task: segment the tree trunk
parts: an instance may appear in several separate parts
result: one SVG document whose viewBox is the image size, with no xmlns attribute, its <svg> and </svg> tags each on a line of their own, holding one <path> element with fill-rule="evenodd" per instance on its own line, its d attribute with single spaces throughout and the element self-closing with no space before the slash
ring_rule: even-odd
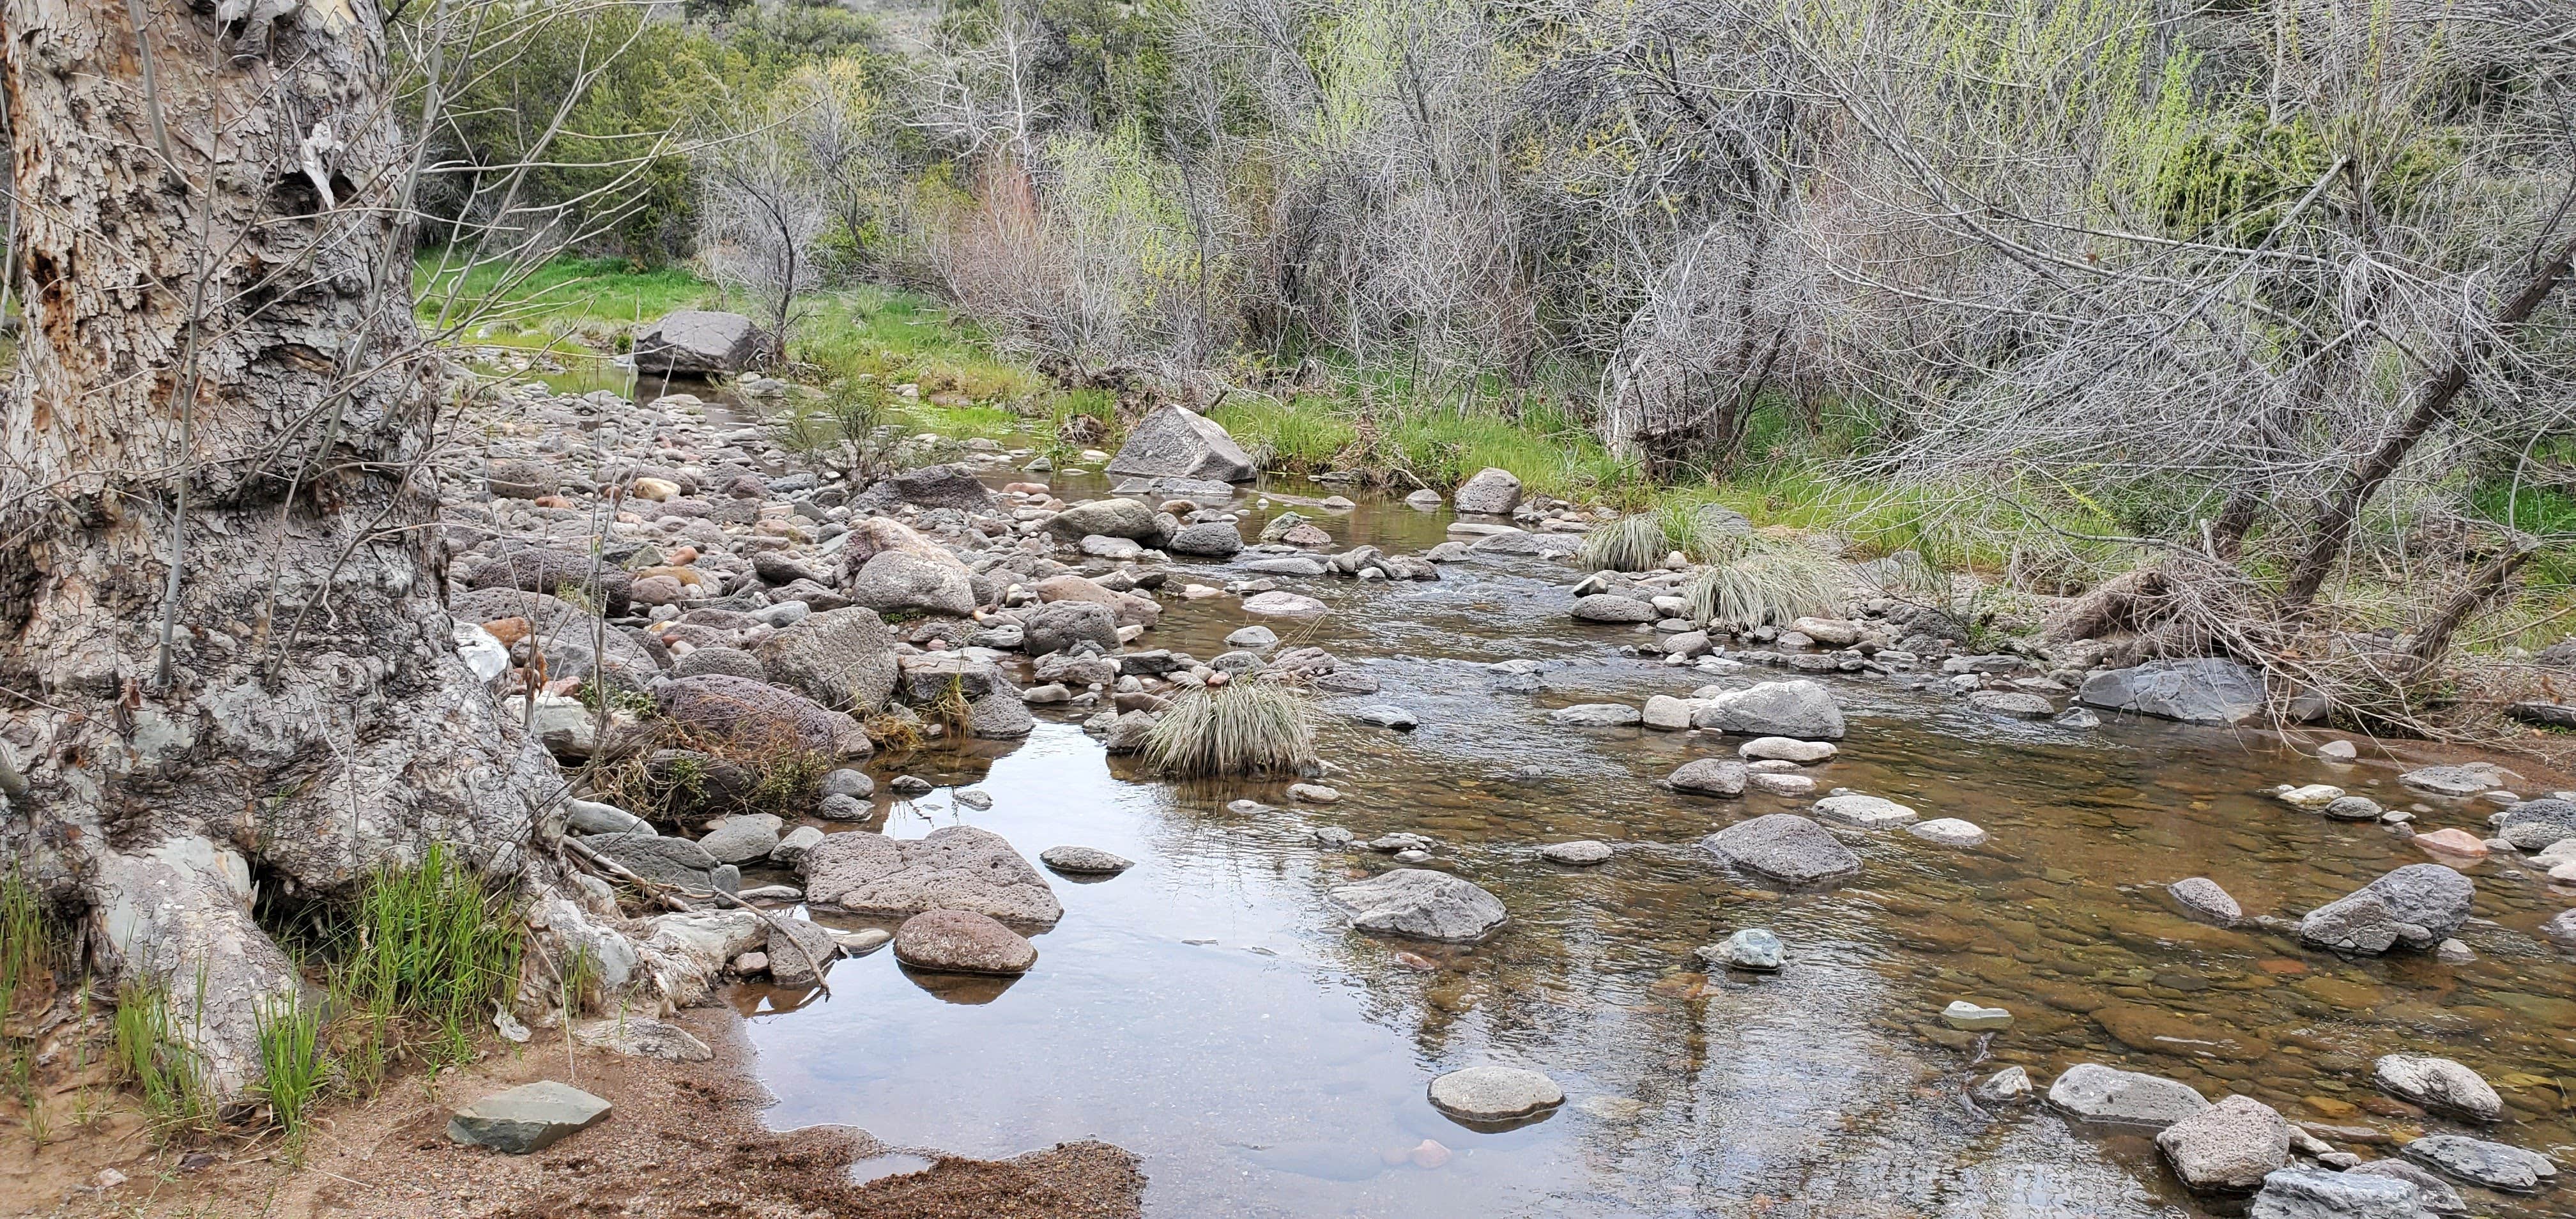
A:
<svg viewBox="0 0 2576 1219">
<path fill-rule="evenodd" d="M 257 1005 L 295 986 L 293 967 L 251 917 L 253 890 L 328 894 L 442 840 L 478 867 L 505 875 L 548 866 L 529 852 L 533 824 L 553 788 L 552 764 L 501 717 L 455 654 L 434 527 L 435 475 L 427 466 L 443 390 L 412 325 L 406 147 L 391 115 L 382 16 L 371 0 L 307 0 L 280 18 L 220 19 L 211 0 L 0 0 L 13 179 L 20 207 L 15 266 L 26 322 L 19 367 L 0 414 L 0 745 L 31 784 L 0 818 L 0 845 L 57 899 L 86 908 L 89 950 L 110 977 L 165 986 L 211 1084 L 228 1096 L 257 1081 Z"/>
</svg>

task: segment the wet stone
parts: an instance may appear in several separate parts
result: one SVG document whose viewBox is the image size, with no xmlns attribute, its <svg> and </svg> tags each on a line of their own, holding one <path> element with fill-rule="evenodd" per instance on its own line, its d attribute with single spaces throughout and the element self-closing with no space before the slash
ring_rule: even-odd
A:
<svg viewBox="0 0 2576 1219">
<path fill-rule="evenodd" d="M 1824 820 L 1865 829 L 1885 829 L 1910 824 L 1919 819 L 1916 811 L 1905 805 L 1878 797 L 1856 794 L 1831 795 L 1814 803 L 1813 811 Z"/>
<path fill-rule="evenodd" d="M 1500 1123 L 1528 1117 L 1556 1108 L 1564 1102 L 1564 1091 L 1545 1074 L 1524 1069 L 1489 1065 L 1468 1068 L 1439 1076 L 1432 1081 L 1427 1092 L 1432 1106 L 1451 1118 L 1470 1123 Z"/>
<path fill-rule="evenodd" d="M 1122 872 L 1133 865 L 1131 861 L 1108 851 L 1082 846 L 1057 846 L 1040 853 L 1040 861 L 1055 871 L 1075 875 L 1112 875 Z"/>
<path fill-rule="evenodd" d="M 1941 1014 L 1943 1021 L 1951 1027 L 1968 1031 L 1991 1031 L 2011 1028 L 2013 1021 L 2012 1012 L 1998 1007 L 1987 1007 L 1963 1000 L 1955 1000 L 1945 1007 Z"/>
<path fill-rule="evenodd" d="M 2346 795 L 2330 801 L 2320 809 L 2327 819 L 2342 821 L 2371 821 L 2379 819 L 2386 811 L 2376 801 L 2364 796 Z"/>
<path fill-rule="evenodd" d="M 2243 912 L 2238 902 L 2216 882 L 2206 877 L 2189 877 L 2167 886 L 2167 893 L 2190 913 L 2223 924 L 2232 924 L 2243 917 Z"/>
<path fill-rule="evenodd" d="M 2003 1069 L 1981 1081 L 1970 1091 L 1974 1099 L 1990 1104 L 2016 1104 L 2029 1102 L 2034 1094 L 2034 1088 L 2026 1070 L 2018 1065 Z"/>
<path fill-rule="evenodd" d="M 1033 966 L 1038 954 L 1032 943 L 991 917 L 966 911 L 933 909 L 906 919 L 893 936 L 896 958 L 906 965 L 929 971 L 997 975 L 1020 975 Z"/>
<path fill-rule="evenodd" d="M 1725 797 L 1741 796 L 1748 781 L 1748 772 L 1742 763 L 1727 759 L 1702 758 L 1683 764 L 1668 777 L 1667 782 L 1676 791 L 1694 795 Z"/>
<path fill-rule="evenodd" d="M 1418 726 L 1419 720 L 1412 712 L 1404 708 L 1386 704 L 1380 704 L 1363 707 L 1351 713 L 1351 718 L 1358 723 L 1400 731 L 1408 731 Z"/>
<path fill-rule="evenodd" d="M 2418 1190 L 2423 1207 L 2438 1214 L 2458 1214 L 2467 1212 L 2467 1204 L 2456 1189 L 2436 1175 L 2401 1158 L 2390 1158 L 2370 1161 L 2345 1169 L 2346 1173 L 2369 1176 L 2385 1176 L 2413 1184 Z"/>
<path fill-rule="evenodd" d="M 2375 1060 L 2372 1083 L 2386 1092 L 2430 1110 L 2475 1121 L 2490 1122 L 2500 1117 L 2504 1104 L 2491 1085 L 2475 1071 L 2455 1061 L 2439 1057 L 2393 1054 Z"/>
<path fill-rule="evenodd" d="M 1710 966 L 1758 972 L 1777 972 L 1785 963 L 1785 947 L 1777 935 L 1766 929 L 1749 928 L 1736 931 L 1718 943 L 1700 946 L 1693 954 Z"/>
<path fill-rule="evenodd" d="M 1407 868 L 1386 873 L 1367 881 L 1330 889 L 1331 900 L 1350 911 L 1351 925 L 1358 929 L 1436 941 L 1473 942 L 1487 937 L 1508 918 L 1501 901 L 1474 883 L 1442 872 Z"/>
<path fill-rule="evenodd" d="M 2248 1194 L 2261 1186 L 2268 1174 L 2288 1164 L 2292 1139 L 2291 1126 L 2275 1109 L 2251 1098 L 2233 1094 L 2170 1125 L 2157 1135 L 2156 1146 L 2186 1186 L 2200 1192 Z"/>
<path fill-rule="evenodd" d="M 1985 843 L 1989 837 L 1986 831 L 1973 823 L 1958 818 L 1941 818 L 1904 826 L 1906 832 L 1916 837 L 1942 845 L 1963 848 L 1974 847 Z"/>
<path fill-rule="evenodd" d="M 2085 1062 L 2068 1068 L 2052 1084 L 2047 1095 L 2051 1104 L 2078 1117 L 2097 1122 L 2151 1127 L 2161 1129 L 2207 1108 L 2209 1103 L 2197 1090 L 2175 1080 Z"/>
<path fill-rule="evenodd" d="M 2498 773 L 2489 766 L 2466 765 L 2426 767 L 2400 775 L 2400 782 L 2409 787 L 2435 795 L 2459 798 L 2471 797 L 2500 786 Z"/>
<path fill-rule="evenodd" d="M 1702 847 L 1729 863 L 1791 886 L 1813 884 L 1859 872 L 1861 859 L 1814 821 L 1790 813 L 1768 814 L 1732 825 L 1700 840 Z"/>
<path fill-rule="evenodd" d="M 2519 1148 L 2458 1135 L 2436 1134 L 2419 1138 L 2404 1145 L 2402 1151 L 2409 1158 L 2466 1181 L 2498 1190 L 2529 1192 L 2555 1177 L 2556 1164 L 2544 1156 Z"/>
<path fill-rule="evenodd" d="M 1569 865 L 1591 865 L 1606 862 L 1612 857 L 1612 849 L 1608 844 L 1593 840 L 1579 840 L 1546 845 L 1539 849 L 1541 856 L 1552 862 Z"/>
<path fill-rule="evenodd" d="M 2284 1168 L 2267 1175 L 2247 1211 L 2247 1219 L 2419 1219 L 2420 1192 L 2409 1182 L 2382 1176 L 2366 1176 L 2320 1169 Z"/>
</svg>

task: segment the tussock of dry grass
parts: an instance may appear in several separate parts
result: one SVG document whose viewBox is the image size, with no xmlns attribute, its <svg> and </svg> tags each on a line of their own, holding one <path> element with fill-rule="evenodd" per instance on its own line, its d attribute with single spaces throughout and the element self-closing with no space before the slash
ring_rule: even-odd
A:
<svg viewBox="0 0 2576 1219">
<path fill-rule="evenodd" d="M 1147 738 L 1144 759 L 1155 768 L 1181 777 L 1292 774 L 1311 768 L 1316 761 L 1313 718 L 1306 695 L 1278 682 L 1254 678 L 1184 695 L 1164 715 Z"/>
</svg>

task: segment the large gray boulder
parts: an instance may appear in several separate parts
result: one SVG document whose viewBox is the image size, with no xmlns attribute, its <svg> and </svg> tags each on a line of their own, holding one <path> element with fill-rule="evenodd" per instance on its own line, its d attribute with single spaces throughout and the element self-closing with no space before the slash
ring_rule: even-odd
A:
<svg viewBox="0 0 2576 1219">
<path fill-rule="evenodd" d="M 868 757 L 874 750 L 863 728 L 850 715 L 824 707 L 800 694 L 763 683 L 721 674 L 667 680 L 653 692 L 662 718 L 703 739 L 732 746 L 735 751 L 780 751 L 816 754 L 833 760 Z"/>
<path fill-rule="evenodd" d="M 2047 1095 L 2051 1104 L 2084 1120 L 2162 1129 L 2209 1108 L 2208 1100 L 2188 1085 L 2162 1077 L 2120 1070 L 2096 1063 L 2082 1063 L 2066 1069 L 2052 1084 Z"/>
<path fill-rule="evenodd" d="M 1114 649 L 1117 645 L 1118 624 L 1115 613 L 1109 606 L 1095 602 L 1069 600 L 1052 602 L 1021 611 L 1024 651 L 1033 657 L 1056 653 L 1088 639 L 1105 649 Z"/>
<path fill-rule="evenodd" d="M 449 1137 L 456 1143 L 489 1147 L 513 1155 L 531 1154 L 608 1118 L 612 1108 L 610 1102 L 557 1081 L 541 1080 L 482 1098 L 453 1112 L 448 1128 Z"/>
<path fill-rule="evenodd" d="M 2268 1174 L 2246 1213 L 2248 1219 L 2424 1219 L 2423 1199 L 2415 1184 L 2391 1176 L 2331 1171 L 2313 1168 L 2285 1168 Z"/>
<path fill-rule="evenodd" d="M 1445 942 L 1473 942 L 1483 939 L 1506 920 L 1508 914 L 1499 899 L 1473 883 L 1445 873 L 1421 869 L 1399 869 L 1362 882 L 1336 887 L 1329 892 L 1333 901 L 1351 911 L 1351 924 L 1358 929 Z"/>
<path fill-rule="evenodd" d="M 906 916 L 934 909 L 964 910 L 1022 926 L 1050 927 L 1062 917 L 1062 908 L 1045 879 L 1000 836 L 975 827 L 951 826 L 916 840 L 901 840 L 863 831 L 829 834 L 799 862 L 808 902 L 860 914 Z"/>
<path fill-rule="evenodd" d="M 1158 529 L 1154 507 L 1136 500 L 1121 497 L 1089 501 L 1069 506 L 1048 521 L 1048 530 L 1060 537 L 1078 539 L 1095 535 L 1115 538 L 1142 539 L 1152 536 Z"/>
<path fill-rule="evenodd" d="M 2245 1194 L 2258 1190 L 2268 1175 L 2289 1163 L 2291 1125 L 2277 1110 L 2249 1097 L 2231 1095 L 2168 1126 L 2157 1135 L 2156 1145 L 2186 1187 L 2202 1192 Z"/>
<path fill-rule="evenodd" d="M 872 558 L 854 575 L 845 591 L 853 604 L 882 612 L 916 611 L 962 617 L 972 615 L 977 604 L 971 574 L 959 567 L 946 565 L 909 551 L 886 551 Z"/>
<path fill-rule="evenodd" d="M 2377 955 L 2399 946 L 2426 951 L 2455 934 L 2468 918 L 2476 889 L 2468 877 L 2442 864 L 2426 863 L 2400 867 L 2349 895 L 2310 912 L 2299 924 L 2299 937 L 2311 945 L 2345 953 Z"/>
<path fill-rule="evenodd" d="M 1229 482 L 1249 480 L 1258 472 L 1252 461 L 1220 424 L 1178 405 L 1168 405 L 1150 414 L 1132 428 L 1124 445 L 1105 467 L 1109 474 L 1152 476 L 1166 475 Z"/>
<path fill-rule="evenodd" d="M 1522 491 L 1521 481 L 1510 471 L 1487 466 L 1458 486 L 1452 497 L 1453 506 L 1460 513 L 1496 515 L 1509 515 L 1520 502 Z"/>
<path fill-rule="evenodd" d="M 2084 681 L 2076 700 L 2095 708 L 2135 713 L 2196 724 L 2228 726 L 2263 717 L 2268 707 L 2262 676 L 2253 669 L 2225 658 L 2206 657 L 2152 661 L 2135 667 L 2094 673 Z"/>
<path fill-rule="evenodd" d="M 697 310 L 679 310 L 664 316 L 636 338 L 632 351 L 634 367 L 639 374 L 697 376 L 741 370 L 759 355 L 765 336 L 749 318 L 738 314 Z"/>
<path fill-rule="evenodd" d="M 854 607 L 811 614 L 758 644 L 755 653 L 769 681 L 793 689 L 825 707 L 858 715 L 882 710 L 894 687 L 897 669 L 894 638 L 874 609 Z"/>
<path fill-rule="evenodd" d="M 1691 726 L 1703 730 L 1758 737 L 1785 737 L 1803 740 L 1837 740 L 1845 736 L 1846 726 L 1840 708 L 1828 688 L 1809 679 L 1761 683 L 1747 689 L 1722 694 L 1705 701 L 1692 713 Z"/>
<path fill-rule="evenodd" d="M 1700 846 L 1733 865 L 1788 885 L 1810 885 L 1858 872 L 1862 861 L 1822 826 L 1804 816 L 1777 812 L 1736 823 L 1702 839 Z"/>
<path fill-rule="evenodd" d="M 2541 798 L 2516 804 L 2507 810 L 2500 827 L 2500 834 L 2520 850 L 2539 851 L 2559 841 L 2576 837 L 2576 801 L 2554 798 Z"/>
</svg>

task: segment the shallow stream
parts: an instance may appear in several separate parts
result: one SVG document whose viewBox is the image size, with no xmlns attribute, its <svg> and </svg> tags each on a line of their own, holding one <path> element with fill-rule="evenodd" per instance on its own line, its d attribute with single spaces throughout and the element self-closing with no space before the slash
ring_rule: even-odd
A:
<svg viewBox="0 0 2576 1219">
<path fill-rule="evenodd" d="M 2162 887 L 2186 875 L 2213 877 L 2252 913 L 2297 914 L 2427 853 L 2378 825 L 2329 822 L 2268 798 L 2274 783 L 2330 782 L 2419 813 L 2419 828 L 2482 827 L 2493 805 L 2421 800 L 2397 785 L 2395 761 L 2332 767 L 2261 735 L 2117 719 L 2093 732 L 1998 718 L 1867 675 L 1825 676 L 1852 720 L 1841 756 L 1809 771 L 1818 780 L 1979 823 L 1992 841 L 1964 851 L 1885 831 L 1855 840 L 1865 871 L 1834 890 L 1785 894 L 1730 875 L 1694 844 L 1724 824 L 1807 800 L 1685 798 L 1655 785 L 1685 759 L 1732 754 L 1735 741 L 1709 735 L 1551 727 L 1552 707 L 1687 692 L 1707 678 L 1616 653 L 1637 634 L 1569 620 L 1571 568 L 1527 558 L 1447 564 L 1439 582 L 1282 581 L 1333 607 L 1314 624 L 1268 619 L 1287 645 L 1318 644 L 1379 677 L 1383 693 L 1324 704 L 1397 703 L 1422 719 L 1410 734 L 1332 720 L 1322 737 L 1338 805 L 1290 806 L 1283 782 L 1178 786 L 1140 774 L 1047 707 L 1032 738 L 878 763 L 943 785 L 917 800 L 880 796 L 883 832 L 908 838 L 954 823 L 998 831 L 1030 858 L 1057 844 L 1108 848 L 1139 864 L 1097 884 L 1049 876 L 1067 910 L 1030 974 L 1006 984 L 911 975 L 885 951 L 834 967 L 831 998 L 738 987 L 777 1124 L 852 1123 L 891 1143 L 990 1157 L 1093 1136 L 1143 1156 L 1150 1213 L 1168 1216 L 2115 1216 L 2200 1214 L 2138 1133 L 2081 1127 L 2042 1107 L 1980 1108 L 1963 1085 L 2012 1063 L 2044 1085 L 2068 1064 L 2093 1060 L 2260 1098 L 2296 1120 L 2372 1125 L 2399 1135 L 2453 1126 L 2409 1114 L 2369 1088 L 2371 1059 L 2401 1050 L 2459 1058 L 2496 1083 L 2510 1110 L 2485 1136 L 2576 1163 L 2576 968 L 2534 933 L 2576 897 L 2512 861 L 2477 863 L 2473 964 L 2409 955 L 2350 962 L 2255 928 L 2220 929 L 2180 917 Z M 1340 927 L 1324 890 L 1390 866 L 1383 855 L 1318 848 L 1316 827 L 1431 835 L 1437 862 L 1497 893 L 1513 918 L 1471 950 L 1369 937 Z M 1503 1134 L 1476 1133 L 1441 1117 L 1424 1098 L 1433 1074 L 1488 1061 L 1545 1070 L 1570 1096 L 1553 1118 Z M 1347 545 L 1415 554 L 1442 540 L 1449 517 L 1372 499 L 1343 514 L 1298 506 Z M 1145 643 L 1211 658 L 1246 617 L 1238 598 L 1171 598 Z M 1792 957 L 1778 976 L 1704 976 L 1690 950 L 1752 925 L 1777 931 Z M 1986 1044 L 1942 1026 L 1937 1012 L 1959 998 L 2011 1009 L 2016 1023 Z M 2464 1190 L 2479 1213 L 2518 1217 L 2576 1212 L 2576 1191 L 2532 1198 Z M 1536 847 L 1580 837 L 1614 843 L 1616 858 L 1592 869 L 1545 863 Z M 1547 662 L 1540 693 L 1510 692 L 1480 665 L 1519 656 Z M 1181 562 L 1180 578 L 1222 585 L 1228 565 Z M 1098 479 L 1056 478 L 1068 499 L 1100 492 Z M 953 802 L 965 784 L 993 797 L 983 812 Z M 1274 808 L 1253 818 L 1225 811 L 1245 796 Z M 1244 511 L 1249 536 L 1285 501 Z"/>
</svg>

